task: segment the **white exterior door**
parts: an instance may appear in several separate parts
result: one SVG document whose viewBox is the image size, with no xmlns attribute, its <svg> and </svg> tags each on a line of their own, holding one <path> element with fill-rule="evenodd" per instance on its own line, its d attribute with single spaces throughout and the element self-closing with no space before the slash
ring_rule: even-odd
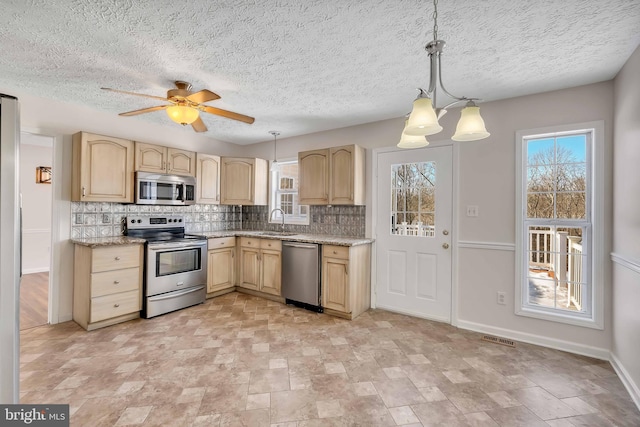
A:
<svg viewBox="0 0 640 427">
<path fill-rule="evenodd" d="M 376 259 L 377 273 L 376 307 L 445 322 L 451 321 L 451 289 L 452 275 L 451 271 L 452 213 L 452 146 L 377 153 Z"/>
</svg>

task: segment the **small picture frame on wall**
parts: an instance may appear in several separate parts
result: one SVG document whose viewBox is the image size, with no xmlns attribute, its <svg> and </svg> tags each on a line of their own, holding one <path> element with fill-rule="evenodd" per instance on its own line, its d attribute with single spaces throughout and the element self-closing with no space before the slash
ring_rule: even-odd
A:
<svg viewBox="0 0 640 427">
<path fill-rule="evenodd" d="M 41 184 L 51 184 L 52 182 L 52 169 L 51 167 L 43 166 L 39 166 L 37 167 L 36 168 L 36 183 Z"/>
</svg>

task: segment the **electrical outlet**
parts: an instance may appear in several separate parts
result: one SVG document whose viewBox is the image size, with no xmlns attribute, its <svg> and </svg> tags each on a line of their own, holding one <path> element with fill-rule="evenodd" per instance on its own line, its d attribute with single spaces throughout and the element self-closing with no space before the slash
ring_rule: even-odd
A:
<svg viewBox="0 0 640 427">
<path fill-rule="evenodd" d="M 505 292 L 497 292 L 497 304 L 502 305 L 506 305 L 506 296 Z"/>
<path fill-rule="evenodd" d="M 478 206 L 476 205 L 468 205 L 467 208 L 467 216 L 470 217 L 477 217 L 478 215 Z"/>
</svg>

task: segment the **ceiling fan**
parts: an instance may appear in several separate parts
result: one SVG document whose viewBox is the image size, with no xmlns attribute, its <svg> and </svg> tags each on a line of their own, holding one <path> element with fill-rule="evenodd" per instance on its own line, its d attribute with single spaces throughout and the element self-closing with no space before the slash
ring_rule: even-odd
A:
<svg viewBox="0 0 640 427">
<path fill-rule="evenodd" d="M 206 132 L 207 128 L 202 120 L 199 116 L 200 111 L 251 124 L 256 120 L 252 117 L 217 108 L 204 105 L 204 103 L 215 100 L 220 99 L 219 95 L 206 89 L 196 92 L 191 91 L 192 86 L 190 83 L 182 81 L 175 81 L 176 89 L 168 89 L 166 98 L 162 97 L 131 92 L 108 88 L 100 88 L 103 90 L 161 100 L 171 104 L 152 107 L 121 113 L 120 116 L 132 116 L 162 110 L 166 110 L 170 118 L 175 122 L 184 125 L 191 124 L 195 132 Z"/>
</svg>

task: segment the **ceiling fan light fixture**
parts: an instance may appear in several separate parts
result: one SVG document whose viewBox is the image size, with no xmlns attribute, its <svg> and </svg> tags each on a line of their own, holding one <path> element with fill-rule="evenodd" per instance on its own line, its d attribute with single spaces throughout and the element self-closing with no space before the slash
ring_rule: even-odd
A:
<svg viewBox="0 0 640 427">
<path fill-rule="evenodd" d="M 461 117 L 457 125 L 456 132 L 451 139 L 457 141 L 473 141 L 483 139 L 489 137 L 490 133 L 486 129 L 484 121 L 480 114 L 479 108 L 471 100 L 461 112 Z"/>
<path fill-rule="evenodd" d="M 410 136 L 424 136 L 434 134 L 440 132 L 443 128 L 439 125 L 437 117 L 430 98 L 422 96 L 423 92 L 421 92 L 421 95 L 414 101 L 412 110 L 403 133 Z"/>
<path fill-rule="evenodd" d="M 175 122 L 184 126 L 185 125 L 191 124 L 197 120 L 199 116 L 199 111 L 192 107 L 181 105 L 173 105 L 166 108 L 167 114 L 171 120 Z"/>
</svg>

